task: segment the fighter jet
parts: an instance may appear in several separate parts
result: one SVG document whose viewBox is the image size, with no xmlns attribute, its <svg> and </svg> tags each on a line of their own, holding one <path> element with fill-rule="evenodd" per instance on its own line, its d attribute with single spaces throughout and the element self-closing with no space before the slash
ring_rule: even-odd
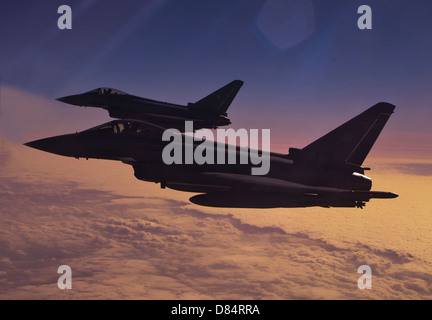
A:
<svg viewBox="0 0 432 320">
<path fill-rule="evenodd" d="M 99 88 L 85 93 L 58 98 L 58 101 L 72 105 L 101 108 L 107 110 L 111 118 L 141 120 L 153 123 L 160 126 L 168 128 L 176 128 L 180 130 L 184 127 L 184 121 L 189 120 L 194 121 L 194 129 L 209 128 L 215 129 L 220 126 L 225 126 L 231 124 L 230 120 L 227 116 L 227 110 L 243 84 L 243 81 L 235 80 L 200 100 L 194 103 L 190 103 L 186 106 L 153 100 L 128 94 L 122 91 L 111 88 Z"/>
<path fill-rule="evenodd" d="M 162 188 L 168 187 L 175 190 L 198 193 L 190 198 L 191 203 L 204 206 L 249 208 L 302 207 L 318 206 L 323 207 L 352 207 L 363 208 L 371 198 L 394 198 L 399 195 L 390 192 L 372 191 L 372 180 L 364 174 L 366 169 L 362 164 L 392 113 L 395 107 L 388 103 L 378 103 L 320 138 L 301 149 L 290 148 L 288 154 L 270 152 L 270 171 L 265 175 L 251 175 L 252 163 L 242 164 L 238 161 L 234 164 L 207 163 L 203 164 L 165 164 L 161 155 L 168 142 L 160 138 L 165 129 L 154 124 L 133 120 L 115 120 L 81 132 L 37 140 L 24 144 L 30 147 L 69 157 L 118 160 L 133 166 L 135 177 L 144 181 L 159 183 Z M 251 152 L 249 148 L 244 149 L 234 148 L 237 158 L 244 152 Z M 226 158 L 229 152 L 229 144 L 223 144 Z M 216 148 L 220 147 L 219 142 L 214 142 Z M 195 150 L 200 144 L 195 142 Z"/>
</svg>

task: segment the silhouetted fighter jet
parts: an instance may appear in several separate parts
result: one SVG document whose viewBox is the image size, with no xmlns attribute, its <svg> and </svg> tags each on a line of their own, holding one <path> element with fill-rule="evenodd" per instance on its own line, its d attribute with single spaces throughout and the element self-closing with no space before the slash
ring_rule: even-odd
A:
<svg viewBox="0 0 432 320">
<path fill-rule="evenodd" d="M 59 101 L 69 104 L 81 106 L 96 107 L 106 109 L 111 117 L 121 119 L 135 119 L 153 123 L 166 128 L 175 128 L 180 130 L 184 130 L 184 121 L 189 120 L 194 121 L 194 129 L 209 128 L 215 128 L 231 124 L 230 120 L 227 116 L 227 110 L 243 84 L 243 81 L 235 80 L 200 100 L 194 103 L 190 103 L 186 106 L 153 100 L 132 95 L 126 93 L 112 88 L 100 88 L 81 94 L 68 96 L 56 99 Z"/>
<path fill-rule="evenodd" d="M 270 170 L 265 176 L 251 175 L 252 163 L 240 164 L 239 158 L 244 149 L 236 148 L 237 161 L 233 164 L 214 164 L 165 164 L 161 156 L 163 148 L 169 143 L 160 139 L 164 128 L 140 121 L 117 120 L 74 134 L 70 134 L 33 141 L 25 144 L 30 147 L 65 156 L 80 158 L 89 158 L 119 160 L 134 167 L 135 177 L 141 180 L 160 183 L 161 187 L 190 192 L 201 193 L 190 198 L 191 202 L 199 205 L 221 207 L 259 208 L 320 206 L 325 207 L 363 207 L 371 198 L 396 198 L 396 194 L 389 192 L 371 191 L 372 180 L 364 175 L 365 169 L 362 164 L 393 111 L 395 107 L 387 103 L 379 103 L 365 111 L 302 149 L 289 148 L 289 154 L 270 153 Z M 223 145 L 226 158 L 229 152 L 227 145 Z"/>
</svg>

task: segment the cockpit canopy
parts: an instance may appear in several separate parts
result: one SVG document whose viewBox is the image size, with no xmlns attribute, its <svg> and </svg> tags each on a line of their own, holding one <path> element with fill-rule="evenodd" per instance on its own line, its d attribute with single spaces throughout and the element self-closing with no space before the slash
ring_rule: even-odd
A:
<svg viewBox="0 0 432 320">
<path fill-rule="evenodd" d="M 100 88 L 89 91 L 88 93 L 96 94 L 101 95 L 128 95 L 128 94 L 122 91 L 116 89 L 103 87 L 104 88 Z"/>
<path fill-rule="evenodd" d="M 92 128 L 88 129 L 82 132 L 96 132 L 104 134 L 138 134 L 159 133 L 163 132 L 164 128 L 158 126 L 150 123 L 134 121 L 120 120 L 115 120 Z"/>
</svg>

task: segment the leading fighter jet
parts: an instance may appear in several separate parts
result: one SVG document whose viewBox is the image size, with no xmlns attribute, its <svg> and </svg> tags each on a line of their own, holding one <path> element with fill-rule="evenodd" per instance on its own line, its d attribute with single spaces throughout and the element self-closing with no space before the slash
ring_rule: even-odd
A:
<svg viewBox="0 0 432 320">
<path fill-rule="evenodd" d="M 235 80 L 200 100 L 194 103 L 190 103 L 186 106 L 153 100 L 132 95 L 119 90 L 111 88 L 99 88 L 85 93 L 58 98 L 57 100 L 64 103 L 80 106 L 94 107 L 106 109 L 112 118 L 141 120 L 153 123 L 160 126 L 168 128 L 184 129 L 184 121 L 194 121 L 194 129 L 209 128 L 215 129 L 220 126 L 225 126 L 231 124 L 230 120 L 227 116 L 227 110 L 243 84 L 243 81 Z"/>
<path fill-rule="evenodd" d="M 301 149 L 289 148 L 289 154 L 270 153 L 270 170 L 265 176 L 251 175 L 252 163 L 240 164 L 237 158 L 236 164 L 199 164 L 164 164 L 161 154 L 168 142 L 161 139 L 164 128 L 141 121 L 131 120 L 116 120 L 78 133 L 63 135 L 34 141 L 24 144 L 30 147 L 69 157 L 118 160 L 133 166 L 135 177 L 144 181 L 160 183 L 161 187 L 200 194 L 191 197 L 190 201 L 198 205 L 220 207 L 259 208 L 320 206 L 325 207 L 355 207 L 362 208 L 371 198 L 394 198 L 398 196 L 392 192 L 371 191 L 372 180 L 363 173 L 368 169 L 361 166 L 395 107 L 387 103 L 379 103 Z M 249 148 L 243 149 L 234 149 L 239 159 L 241 152 L 250 152 Z M 229 152 L 228 145 L 224 144 L 226 158 Z"/>
</svg>

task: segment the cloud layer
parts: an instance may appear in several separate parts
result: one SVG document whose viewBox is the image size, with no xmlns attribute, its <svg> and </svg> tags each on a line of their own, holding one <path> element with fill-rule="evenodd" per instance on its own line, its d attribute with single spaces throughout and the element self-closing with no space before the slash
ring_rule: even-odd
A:
<svg viewBox="0 0 432 320">
<path fill-rule="evenodd" d="M 406 182 L 401 197 L 392 201 L 371 202 L 364 210 L 315 208 L 258 210 L 205 208 L 190 204 L 187 200 L 190 194 L 160 189 L 155 185 L 136 180 L 128 166 L 105 161 L 83 161 L 58 157 L 12 144 L 2 139 L 1 159 L 9 159 L 0 171 L 0 299 L 7 299 L 430 299 L 432 286 L 430 246 L 430 218 L 426 221 L 425 203 L 413 202 L 416 196 L 413 183 L 423 183 L 420 177 L 388 172 L 378 181 Z M 64 264 L 72 268 L 73 289 L 63 291 L 57 288 L 57 267 Z M 371 265 L 373 290 L 359 290 L 357 268 L 364 264 Z M 383 187 L 395 190 L 391 183 Z"/>
</svg>

